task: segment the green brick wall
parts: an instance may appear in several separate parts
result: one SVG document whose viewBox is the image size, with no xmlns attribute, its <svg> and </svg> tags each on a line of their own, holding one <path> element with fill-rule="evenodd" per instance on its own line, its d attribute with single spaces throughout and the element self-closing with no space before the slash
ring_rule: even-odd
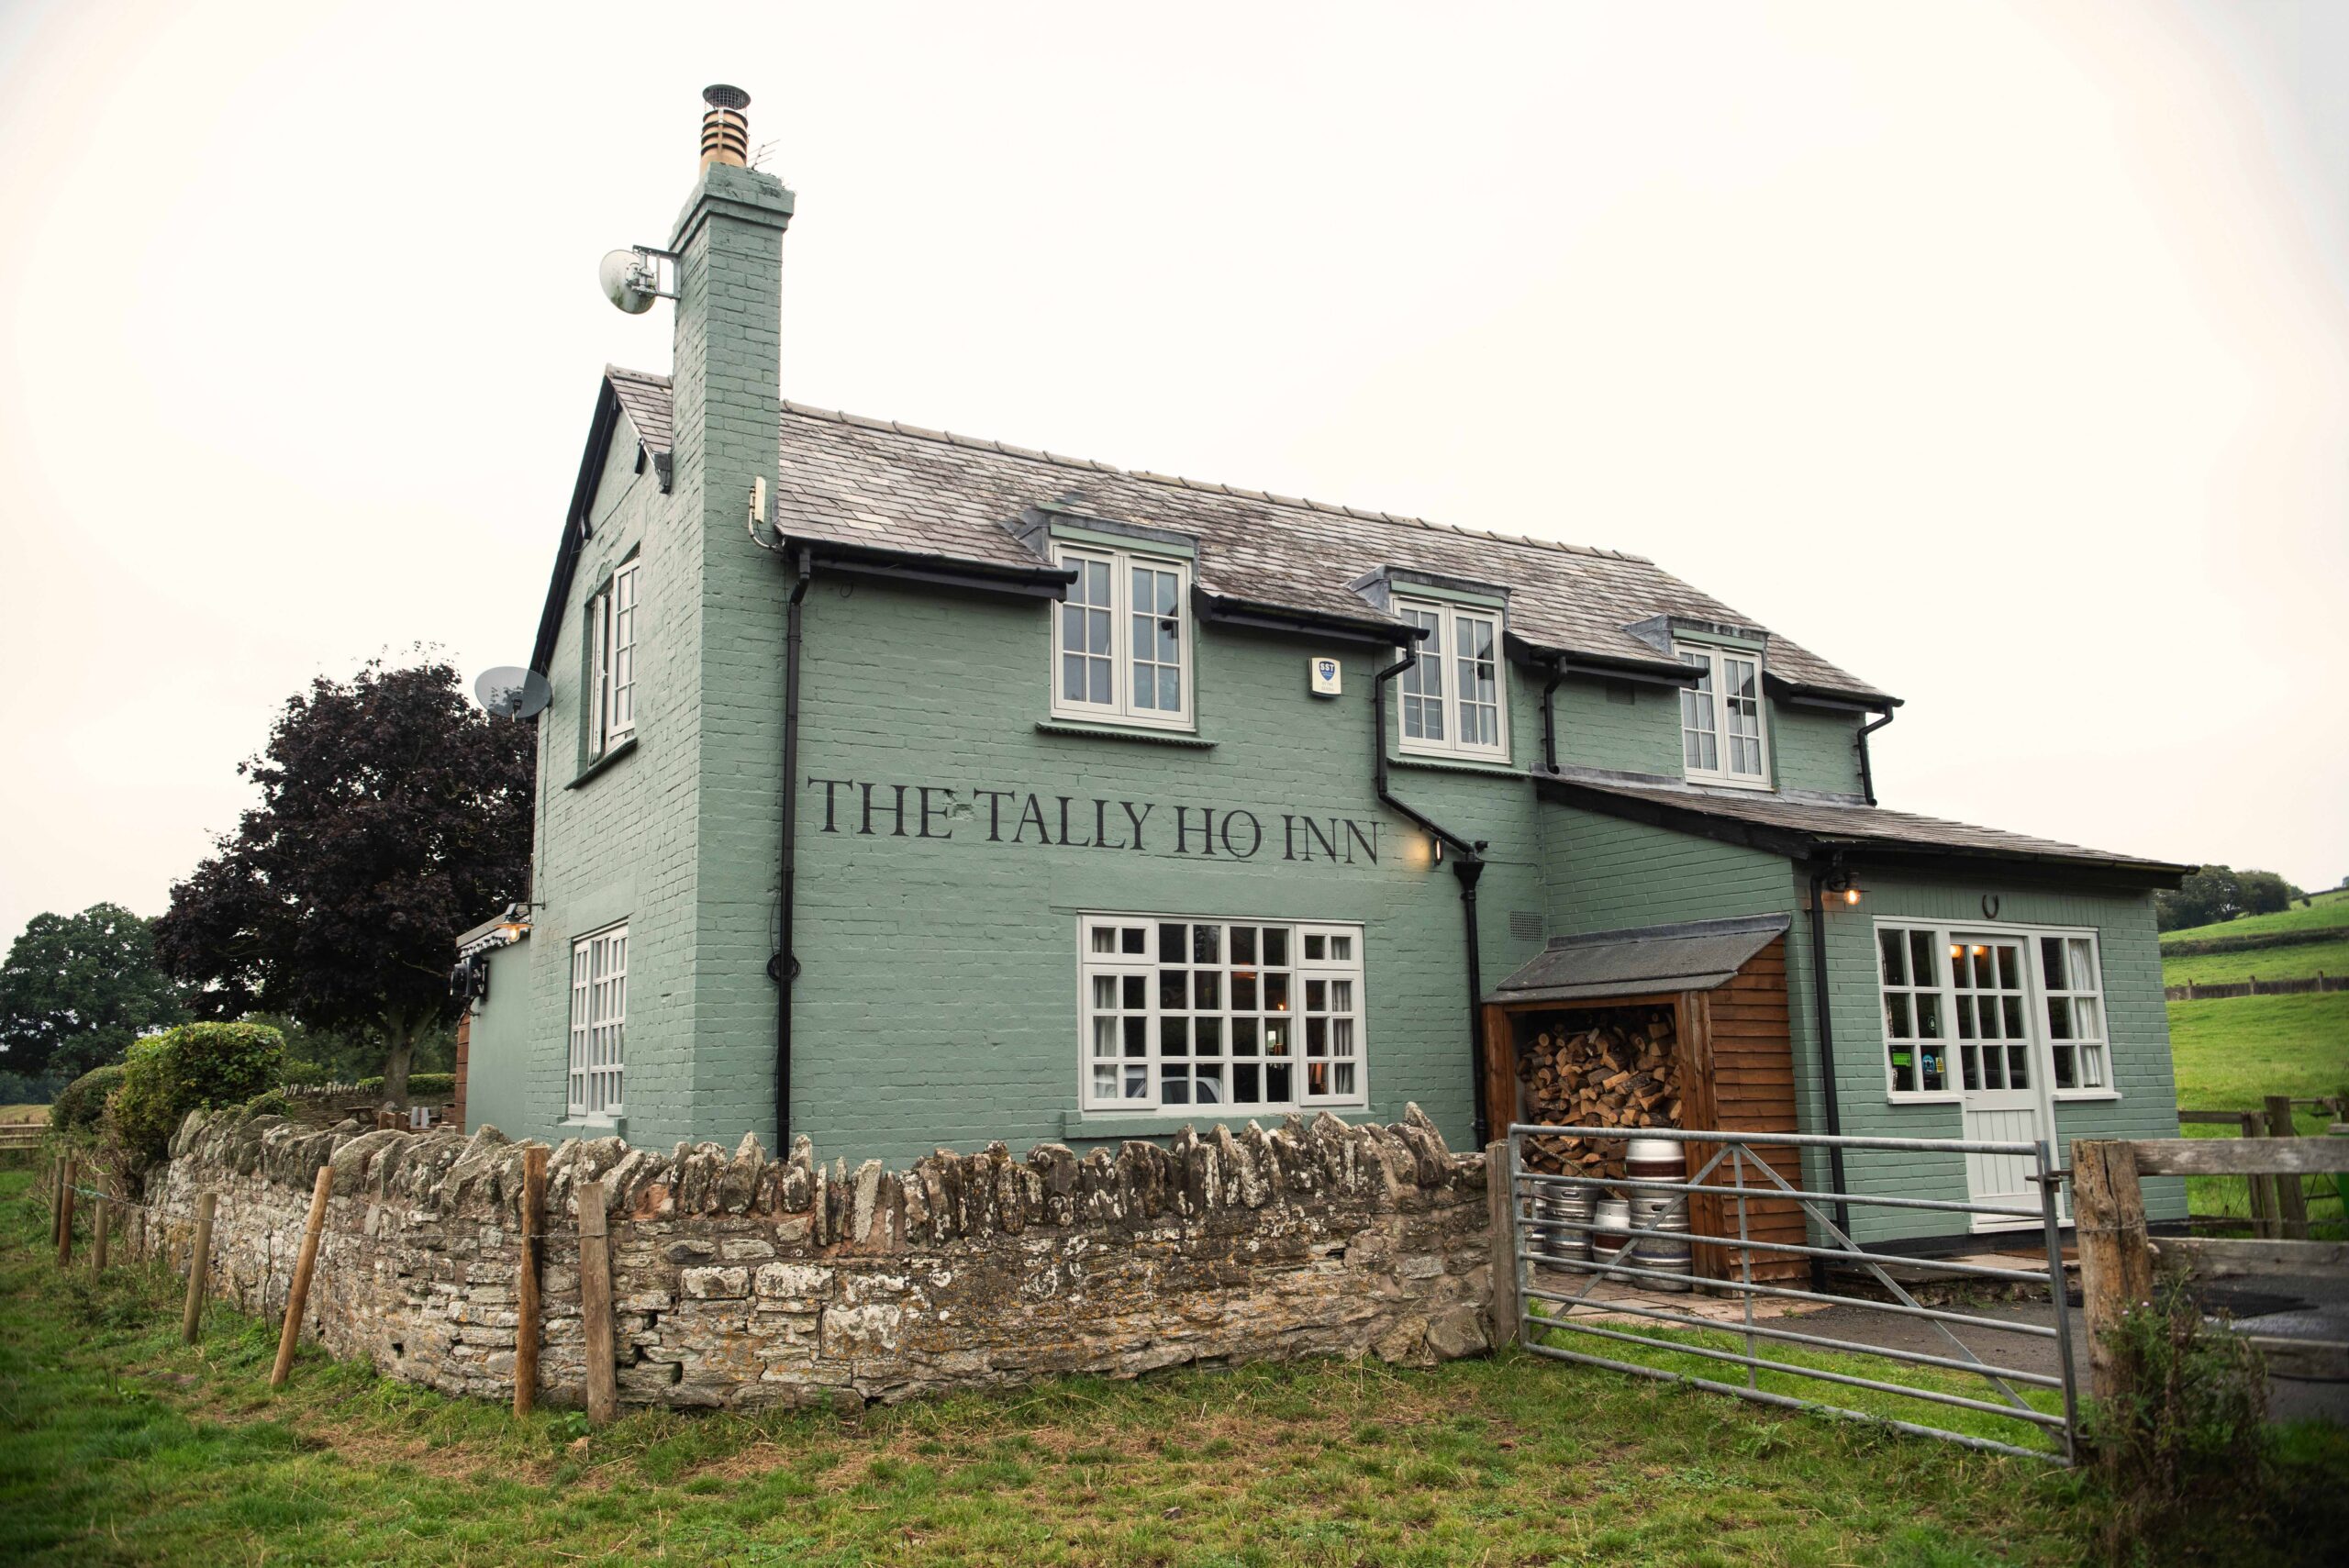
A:
<svg viewBox="0 0 2349 1568">
<path fill-rule="evenodd" d="M 1768 740 L 1776 788 L 1856 795 L 1863 793 L 1856 742 L 1859 721 L 1855 717 L 1773 703 L 1768 719 Z"/>
</svg>

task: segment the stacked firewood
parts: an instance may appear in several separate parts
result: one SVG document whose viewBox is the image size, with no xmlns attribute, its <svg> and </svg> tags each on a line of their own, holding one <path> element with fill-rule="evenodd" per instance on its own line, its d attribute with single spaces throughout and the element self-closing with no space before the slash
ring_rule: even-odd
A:
<svg viewBox="0 0 2349 1568">
<path fill-rule="evenodd" d="M 1671 1010 L 1656 1008 L 1561 1015 L 1548 1020 L 1520 1052 L 1519 1075 L 1524 1085 L 1524 1118 L 1540 1124 L 1623 1129 L 1679 1126 L 1683 1093 Z M 1575 1170 L 1589 1174 L 1620 1174 L 1622 1140 L 1587 1140 L 1553 1135 L 1531 1140 L 1531 1163 L 1554 1173 Z"/>
</svg>

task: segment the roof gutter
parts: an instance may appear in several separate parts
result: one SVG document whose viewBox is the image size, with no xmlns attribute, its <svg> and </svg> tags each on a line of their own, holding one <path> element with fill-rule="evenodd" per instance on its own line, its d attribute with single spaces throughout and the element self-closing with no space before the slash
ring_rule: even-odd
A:
<svg viewBox="0 0 2349 1568">
<path fill-rule="evenodd" d="M 1322 611 L 1279 606 L 1223 595 L 1195 586 L 1191 595 L 1194 611 L 1201 620 L 1256 629 L 1335 639 L 1389 648 L 1409 636 L 1409 628 L 1399 622 L 1351 617 Z"/>
<path fill-rule="evenodd" d="M 1074 570 L 1048 565 L 1012 565 L 928 552 L 896 550 L 821 539 L 785 536 L 779 547 L 800 552 L 812 562 L 849 575 L 913 582 L 977 591 L 1061 601 L 1076 575 Z"/>
<path fill-rule="evenodd" d="M 1481 1007 L 1483 1000 L 1476 890 L 1486 863 L 1482 854 L 1488 841 L 1465 840 L 1394 795 L 1389 787 L 1385 700 L 1387 683 L 1418 662 L 1418 642 L 1424 634 L 1416 628 L 1398 628 L 1399 635 L 1409 639 L 1406 657 L 1376 673 L 1370 692 L 1374 712 L 1374 776 L 1377 800 L 1427 832 L 1437 845 L 1437 860 L 1447 847 L 1456 855 L 1452 866 L 1461 890 L 1467 994 L 1467 1029 L 1475 1141 L 1480 1149 L 1491 1141 L 1482 1061 Z"/>
</svg>

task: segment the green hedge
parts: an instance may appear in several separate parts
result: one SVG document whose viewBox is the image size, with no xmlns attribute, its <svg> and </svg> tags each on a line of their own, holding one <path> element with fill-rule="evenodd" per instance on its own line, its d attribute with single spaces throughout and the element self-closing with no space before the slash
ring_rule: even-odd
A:
<svg viewBox="0 0 2349 1568">
<path fill-rule="evenodd" d="M 276 1029 L 256 1024 L 206 1022 L 184 1025 L 134 1044 L 123 1066 L 125 1077 L 108 1105 L 111 1137 L 136 1171 L 164 1159 L 171 1138 L 190 1110 L 242 1104 L 276 1084 L 285 1059 L 283 1037 Z"/>
<path fill-rule="evenodd" d="M 54 1135 L 77 1142 L 93 1141 L 98 1136 L 109 1095 L 123 1083 L 128 1069 L 122 1062 L 99 1066 L 70 1083 L 57 1096 L 51 1106 L 49 1126 Z"/>
<path fill-rule="evenodd" d="M 455 1075 L 451 1073 L 417 1073 L 410 1074 L 406 1084 L 411 1100 L 427 1097 L 453 1095 L 455 1089 Z M 379 1095 L 384 1090 L 385 1079 L 379 1075 L 358 1080 L 353 1091 L 364 1095 Z"/>
</svg>

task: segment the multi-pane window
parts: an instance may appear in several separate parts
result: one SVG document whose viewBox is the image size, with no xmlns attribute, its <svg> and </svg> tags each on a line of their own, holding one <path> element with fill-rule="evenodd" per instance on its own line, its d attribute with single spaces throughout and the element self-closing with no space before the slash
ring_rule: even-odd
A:
<svg viewBox="0 0 2349 1568">
<path fill-rule="evenodd" d="M 608 584 L 587 601 L 586 617 L 590 658 L 590 753 L 599 754 L 634 733 L 634 657 L 637 642 L 639 563 L 632 561 L 617 570 Z"/>
<path fill-rule="evenodd" d="M 569 1043 L 568 1106 L 573 1118 L 616 1116 L 621 1112 L 627 992 L 628 928 L 621 924 L 580 939 L 573 944 Z"/>
<path fill-rule="evenodd" d="M 1200 1106 L 1275 1110 L 1321 1104 L 1361 1104 L 1365 1095 L 1362 934 L 1358 927 L 1088 915 L 1080 925 L 1085 1103 L 1092 1108 L 1140 1110 Z"/>
<path fill-rule="evenodd" d="M 2028 934 L 2013 930 L 1880 924 L 1876 942 L 1889 1087 L 1895 1095 L 2031 1091 L 2043 1069 L 2054 1092 L 2100 1090 L 2106 1085 L 2108 1048 L 2095 937 L 2086 934 Z"/>
<path fill-rule="evenodd" d="M 2054 1088 L 2101 1089 L 2105 1084 L 2106 1038 L 2099 972 L 2093 938 L 2083 936 L 2043 936 L 2039 941 Z"/>
<path fill-rule="evenodd" d="M 1681 708 L 1685 776 L 1697 780 L 1757 785 L 1765 783 L 1762 663 L 1758 655 L 1716 647 L 1682 645 L 1675 650 L 1680 662 L 1701 672 L 1695 685 L 1681 689 Z"/>
<path fill-rule="evenodd" d="M 1501 618 L 1497 612 L 1397 598 L 1394 608 L 1401 620 L 1427 633 L 1416 645 L 1414 662 L 1397 677 L 1401 744 L 1406 752 L 1506 760 L 1508 751 L 1501 654 Z"/>
<path fill-rule="evenodd" d="M 1191 722 L 1189 633 L 1186 603 L 1188 570 L 1185 562 L 1128 552 L 1063 548 L 1058 561 L 1077 574 L 1054 615 L 1052 712 L 1063 717 L 1105 719 L 1165 728 L 1188 728 Z"/>
</svg>

